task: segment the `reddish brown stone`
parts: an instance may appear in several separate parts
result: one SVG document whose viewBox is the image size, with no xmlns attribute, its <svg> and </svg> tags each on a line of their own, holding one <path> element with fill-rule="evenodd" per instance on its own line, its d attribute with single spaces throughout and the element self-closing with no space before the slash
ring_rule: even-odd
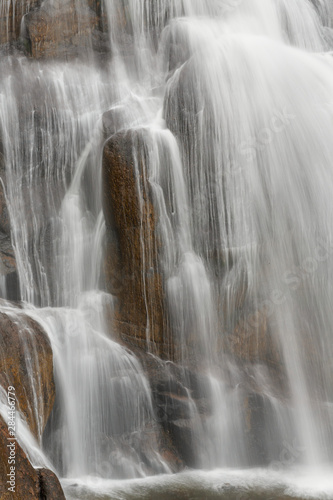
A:
<svg viewBox="0 0 333 500">
<path fill-rule="evenodd" d="M 95 13 L 90 9 L 83 6 L 79 8 L 77 3 L 73 0 L 68 0 L 64 5 L 56 4 L 55 8 L 45 6 L 38 10 L 30 13 L 26 16 L 26 37 L 29 42 L 32 57 L 36 59 L 60 57 L 58 58 L 69 58 L 77 55 L 83 50 L 91 47 L 92 43 L 91 35 L 93 30 L 98 24 L 98 19 Z"/>
<path fill-rule="evenodd" d="M 8 314 L 0 313 L 0 384 L 6 391 L 9 386 L 14 386 L 18 405 L 17 409 L 23 414 L 32 432 L 39 441 L 54 404 L 55 394 L 55 389 L 53 375 L 53 356 L 50 343 L 45 333 L 37 323 L 23 314 L 11 318 Z M 30 371 L 26 363 L 30 364 Z M 29 376 L 29 372 L 32 376 L 32 381 Z M 33 393 L 35 387 L 37 394 Z"/>
<path fill-rule="evenodd" d="M 44 469 L 38 469 L 39 483 L 40 490 L 39 495 L 39 500 L 65 500 L 65 496 L 62 490 L 59 480 L 55 474 L 51 470 L 43 468 Z"/>
<path fill-rule="evenodd" d="M 15 2 L 15 8 L 13 12 L 13 0 L 6 0 L 5 4 L 9 4 L 9 9 L 5 8 L 1 11 L 0 9 L 0 44 L 3 44 L 14 41 L 18 39 L 20 34 L 21 24 L 23 16 L 41 3 L 41 0 L 26 0 L 24 1 L 20 0 Z"/>
<path fill-rule="evenodd" d="M 1 500 L 7 500 L 39 499 L 39 479 L 37 471 L 33 468 L 24 452 L 17 442 L 13 441 L 9 441 L 10 436 L 9 434 L 7 424 L 0 415 L 0 496 Z M 15 493 L 8 491 L 9 484 L 7 483 L 10 470 L 10 464 L 8 464 L 9 454 L 7 443 L 14 442 L 15 444 Z"/>
<path fill-rule="evenodd" d="M 118 297 L 118 306 L 116 310 L 114 325 L 124 340 L 136 343 L 147 350 L 152 350 L 162 355 L 172 347 L 164 312 L 164 297 L 163 282 L 158 262 L 159 244 L 156 232 L 156 218 L 147 177 L 147 171 L 145 147 L 145 132 L 142 130 L 117 133 L 105 144 L 103 162 L 103 183 L 104 189 L 103 204 L 107 230 L 107 243 L 105 265 L 106 284 L 109 291 Z"/>
</svg>

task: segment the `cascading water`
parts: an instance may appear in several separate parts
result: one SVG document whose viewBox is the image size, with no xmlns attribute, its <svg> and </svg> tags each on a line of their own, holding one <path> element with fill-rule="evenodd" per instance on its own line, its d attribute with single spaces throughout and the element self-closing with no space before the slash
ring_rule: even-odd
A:
<svg viewBox="0 0 333 500">
<path fill-rule="evenodd" d="M 331 25 L 332 5 L 326 0 L 197 0 L 119 1 L 105 0 L 103 7 L 109 26 L 112 56 L 103 69 L 90 51 L 81 62 L 32 62 L 20 55 L 2 56 L 0 88 L 0 133 L 5 165 L 5 186 L 24 313 L 41 324 L 52 343 L 56 384 L 56 403 L 43 438 L 43 452 L 36 452 L 24 424 L 20 439 L 35 463 L 54 467 L 61 477 L 81 480 L 98 475 L 104 479 L 133 478 L 171 472 L 172 468 L 160 451 L 160 430 L 150 384 L 138 358 L 121 344 L 109 324 L 116 299 L 104 291 L 103 248 L 106 230 L 102 208 L 102 150 L 107 121 L 101 116 L 108 110 L 117 115 L 117 124 L 111 123 L 112 134 L 122 130 L 144 130 L 147 178 L 158 220 L 159 262 L 165 285 L 165 315 L 179 352 L 179 383 L 186 388 L 191 369 L 200 373 L 211 408 L 204 418 L 187 388 L 188 412 L 196 423 L 192 435 L 195 465 L 200 468 L 302 465 L 324 468 L 333 461 L 332 323 L 333 235 L 332 193 L 333 67 L 328 50 L 333 49 Z M 281 458 L 281 443 L 292 443 L 295 452 L 287 465 Z M 249 421 L 258 415 L 261 420 L 255 423 L 261 441 L 250 438 Z M 42 7 L 55 12 L 62 2 L 44 2 Z M 134 168 L 139 169 L 140 151 L 133 145 Z M 148 321 L 147 344 L 154 339 Z M 7 302 L 0 310 L 9 314 L 12 308 Z M 146 256 L 147 241 L 142 241 L 142 255 Z M 0 393 L 0 412 L 5 405 Z"/>
</svg>

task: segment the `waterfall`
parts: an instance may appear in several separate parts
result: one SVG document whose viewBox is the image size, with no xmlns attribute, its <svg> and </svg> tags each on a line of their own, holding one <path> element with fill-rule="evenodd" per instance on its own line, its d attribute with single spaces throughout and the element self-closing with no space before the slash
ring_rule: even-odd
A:
<svg viewBox="0 0 333 500">
<path fill-rule="evenodd" d="M 30 436 L 23 414 L 19 440 L 34 465 L 51 467 L 68 484 L 93 478 L 89 484 L 93 492 L 98 480 L 135 479 L 174 472 L 172 460 L 162 445 L 165 428 L 158 418 L 158 386 L 165 384 L 161 394 L 168 399 L 174 383 L 177 403 L 183 408 L 176 425 L 191 421 L 191 466 L 201 469 L 288 469 L 299 466 L 314 470 L 333 466 L 332 318 L 333 282 L 333 169 L 333 119 L 332 8 L 330 0 L 104 0 L 100 12 L 108 28 L 111 53 L 97 56 L 92 39 L 75 60 L 31 60 L 18 49 L 0 55 L 0 151 L 5 167 L 0 173 L 10 220 L 10 236 L 17 267 L 16 298 L 21 301 L 21 310 L 2 300 L 0 310 L 19 323 L 27 316 L 38 323 L 47 334 L 53 350 L 56 402 L 40 443 Z M 106 141 L 127 132 L 138 134 L 129 144 L 140 223 L 127 234 L 137 233 L 140 244 L 136 256 L 140 261 L 144 336 L 135 335 L 132 346 L 117 330 L 121 297 L 108 291 L 105 262 L 110 229 L 104 206 L 103 153 Z M 175 355 L 160 357 L 148 285 L 157 273 L 163 283 L 163 345 L 174 348 Z M 39 7 L 51 17 L 70 2 L 45 0 Z M 0 29 L 3 17 L 14 16 L 16 2 L 0 1 Z M 0 295 L 6 300 L 11 293 L 6 276 L 0 276 Z M 89 11 L 88 2 L 72 3 L 78 14 Z M 280 458 L 286 446 L 293 449 L 289 463 Z M 5 413 L 5 397 L 0 391 L 0 414 Z M 119 256 L 116 251 L 107 257 L 115 264 Z M 139 337 L 146 350 L 144 357 L 138 346 Z M 154 216 L 145 209 L 149 197 Z M 36 421 L 41 410 L 36 399 Z"/>
</svg>

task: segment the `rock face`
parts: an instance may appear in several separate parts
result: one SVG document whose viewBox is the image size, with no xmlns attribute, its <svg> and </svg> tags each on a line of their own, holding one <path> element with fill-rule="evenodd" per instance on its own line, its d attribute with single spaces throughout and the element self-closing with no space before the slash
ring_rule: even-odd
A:
<svg viewBox="0 0 333 500">
<path fill-rule="evenodd" d="M 155 353 L 166 360 L 179 361 L 177 339 L 172 336 L 168 323 L 163 278 L 159 264 L 160 250 L 157 226 L 157 217 L 148 180 L 147 131 L 137 130 L 115 132 L 105 144 L 103 160 L 103 204 L 106 223 L 105 276 L 107 290 L 118 298 L 118 303 L 112 325 L 122 342 L 132 350 L 143 366 L 151 385 L 156 417 L 162 430 L 160 448 L 177 471 L 182 465 L 198 467 L 197 459 L 205 448 L 203 428 L 212 411 L 211 384 L 189 360 L 190 370 L 165 363 L 146 353 Z M 217 340 L 217 359 L 232 361 L 233 368 L 239 371 L 239 381 L 243 389 L 241 396 L 243 411 L 240 417 L 246 430 L 244 434 L 253 462 L 260 465 L 269 463 L 271 457 L 261 443 L 262 432 L 271 417 L 270 404 L 260 393 L 260 388 L 256 383 L 256 371 L 267 367 L 265 374 L 276 397 L 287 393 L 282 373 L 279 351 L 270 334 L 265 316 L 249 311 L 245 304 L 246 288 L 244 284 L 238 290 L 236 309 L 238 315 L 230 335 L 222 334 Z M 108 113 L 104 121 L 105 134 L 118 128 L 117 116 Z M 220 362 L 225 371 L 225 380 L 231 378 L 227 371 L 228 363 Z"/>
<path fill-rule="evenodd" d="M 65 500 L 61 486 L 56 476 L 52 471 L 45 469 L 34 469 L 24 452 L 17 442 L 15 442 L 15 490 L 9 491 L 11 484 L 6 481 L 10 481 L 10 465 L 8 461 L 9 454 L 7 446 L 10 437 L 6 423 L 0 415 L 0 496 L 1 500 L 20 500 L 24 499 L 39 500 Z"/>
<path fill-rule="evenodd" d="M 92 41 L 91 37 L 92 31 L 98 24 L 98 19 L 94 12 L 83 5 L 79 7 L 77 3 L 73 0 L 68 0 L 64 2 L 55 1 L 42 7 L 38 10 L 28 14 L 25 19 L 25 31 L 24 35 L 32 57 L 36 59 L 60 57 L 58 58 L 66 58 L 78 55 L 82 51 L 92 46 Z"/>
<path fill-rule="evenodd" d="M 26 420 L 36 439 L 40 440 L 47 421 L 52 409 L 55 397 L 55 389 L 53 375 L 53 356 L 49 341 L 46 335 L 38 324 L 23 314 L 19 313 L 6 313 L 0 312 L 0 384 L 6 391 L 9 386 L 14 386 L 19 410 Z"/>
<path fill-rule="evenodd" d="M 211 407 L 209 383 L 205 375 L 181 367 L 176 364 L 164 361 L 155 356 L 146 353 L 140 348 L 130 346 L 133 352 L 142 365 L 150 384 L 155 412 L 155 419 L 159 427 L 159 450 L 171 469 L 175 472 L 182 470 L 185 466 L 194 467 L 198 466 L 197 458 L 201 456 L 206 446 L 202 432 L 202 421 L 211 414 Z"/>
<path fill-rule="evenodd" d="M 19 38 L 22 18 L 27 13 L 32 9 L 37 7 L 41 4 L 41 0 L 7 0 L 6 2 L 2 2 L 3 8 L 0 7 L 0 45 L 17 40 Z"/>
<path fill-rule="evenodd" d="M 0 475 L 1 479 L 0 484 L 0 495 L 1 499 L 24 498 L 30 499 L 38 498 L 39 488 L 38 474 L 32 466 L 22 449 L 16 442 L 15 447 L 15 472 L 16 494 L 8 491 L 9 484 L 7 483 L 8 479 L 7 474 L 9 474 L 9 467 L 8 460 L 9 454 L 7 446 L 9 435 L 7 426 L 1 416 L 0 419 L 0 433 L 1 437 L 0 454 Z"/>
<path fill-rule="evenodd" d="M 118 305 L 115 316 L 115 326 L 123 340 L 170 359 L 172 347 L 164 314 L 164 298 L 163 281 L 158 262 L 159 243 L 156 232 L 156 219 L 147 174 L 145 143 L 145 131 L 133 131 L 121 132 L 111 137 L 104 147 L 103 166 L 103 202 L 107 231 L 107 243 L 105 265 L 106 284 L 107 290 L 118 298 Z"/>
<path fill-rule="evenodd" d="M 5 196 L 4 189 L 2 184 L 0 184 L 0 260 L 1 258 L 0 267 L 0 275 L 5 276 L 16 271 L 16 261 L 14 252 L 11 241 L 10 232 L 8 211 Z"/>
<path fill-rule="evenodd" d="M 51 470 L 42 468 L 44 469 L 38 469 L 39 485 L 39 500 L 54 500 L 52 499 L 66 500 L 63 492 L 59 481 L 57 477 Z"/>
<path fill-rule="evenodd" d="M 0 10 L 0 45 L 9 44 L 20 40 L 25 51 L 34 58 L 38 59 L 49 58 L 58 58 L 67 59 L 77 56 L 91 48 L 102 54 L 110 51 L 109 37 L 107 33 L 108 27 L 101 0 L 78 1 L 74 0 L 51 0 L 45 3 L 40 0 L 6 0 Z"/>
<path fill-rule="evenodd" d="M 5 187 L 6 183 L 5 174 L 4 158 L 1 149 L 1 144 L 0 147 L 0 277 L 3 281 L 3 286 L 6 286 L 7 292 L 7 299 L 14 300 L 18 299 L 18 280 L 15 255 L 11 240 L 11 234 L 9 214 L 5 194 Z"/>
<path fill-rule="evenodd" d="M 117 304 L 112 326 L 118 335 L 121 342 L 131 349 L 140 361 L 150 382 L 156 415 L 156 420 L 160 427 L 158 447 L 170 466 L 175 472 L 186 465 L 196 467 L 197 446 L 204 448 L 204 443 L 200 443 L 202 420 L 211 412 L 205 377 L 165 362 L 150 354 L 155 354 L 167 360 L 179 360 L 177 342 L 171 335 L 167 318 L 163 277 L 160 270 L 159 257 L 160 246 L 156 224 L 157 216 L 154 209 L 152 195 L 147 177 L 147 136 L 143 129 L 115 133 L 105 144 L 103 159 L 103 205 L 106 224 L 105 273 L 106 287 L 108 291 L 117 297 Z M 112 116 L 106 115 L 108 130 L 112 129 Z"/>
</svg>

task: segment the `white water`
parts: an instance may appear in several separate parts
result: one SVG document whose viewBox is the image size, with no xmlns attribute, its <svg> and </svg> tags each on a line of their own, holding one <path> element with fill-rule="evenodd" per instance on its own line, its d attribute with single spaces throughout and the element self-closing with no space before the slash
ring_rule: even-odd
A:
<svg viewBox="0 0 333 500">
<path fill-rule="evenodd" d="M 281 491 L 292 498 L 305 498 L 309 500 L 331 500 L 333 495 L 333 487 L 332 478 L 327 470 L 317 474 L 310 470 L 295 470 L 291 473 L 282 474 L 276 471 L 255 469 L 242 471 L 226 469 L 219 469 L 207 472 L 202 471 L 186 472 L 172 476 L 158 476 L 142 480 L 97 482 L 90 477 L 75 485 L 65 481 L 67 495 L 70 500 L 102 498 L 109 499 L 137 499 L 154 500 L 158 498 L 168 499 L 172 498 L 183 499 L 190 499 L 200 500 L 207 498 L 216 500 L 220 499 L 251 500 L 255 498 L 265 499 L 270 498 L 280 498 Z M 262 493 L 259 497 L 254 495 Z"/>
<path fill-rule="evenodd" d="M 21 292 L 26 312 L 41 323 L 50 337 L 54 353 L 57 398 L 55 410 L 45 436 L 45 451 L 62 476 L 81 478 L 98 474 L 106 479 L 131 478 L 170 471 L 156 446 L 146 448 L 144 442 L 155 419 L 149 384 L 137 359 L 113 339 L 103 313 L 114 299 L 101 291 L 102 244 L 105 231 L 101 199 L 102 114 L 109 109 L 118 109 L 122 129 L 144 126 L 147 133 L 149 178 L 159 219 L 159 235 L 163 244 L 161 261 L 166 283 L 168 316 L 181 347 L 183 366 L 193 365 L 208 376 L 213 413 L 197 427 L 197 464 L 204 468 L 256 466 L 261 460 L 249 444 L 241 411 L 248 388 L 261 394 L 268 416 L 261 429 L 261 454 L 266 464 L 279 463 L 284 442 L 295 450 L 284 469 L 299 463 L 314 468 L 331 462 L 333 445 L 332 382 L 332 274 L 333 112 L 333 68 L 329 58 L 320 54 L 331 49 L 330 2 L 318 2 L 318 12 L 309 0 L 169 1 L 147 2 L 128 0 L 126 25 L 119 23 L 120 2 L 105 1 L 114 57 L 102 70 L 97 63 L 34 63 L 21 57 L 2 57 L 0 84 L 0 126 L 6 162 L 6 186 Z M 273 374 L 259 355 L 256 363 L 240 362 L 221 344 L 237 342 L 235 327 L 241 318 L 247 327 L 246 338 L 259 338 L 260 317 L 268 319 L 268 334 L 278 350 L 287 386 L 281 397 Z M 235 299 L 244 288 L 244 309 L 240 312 Z M 139 453 L 144 449 L 145 466 Z"/>
</svg>

